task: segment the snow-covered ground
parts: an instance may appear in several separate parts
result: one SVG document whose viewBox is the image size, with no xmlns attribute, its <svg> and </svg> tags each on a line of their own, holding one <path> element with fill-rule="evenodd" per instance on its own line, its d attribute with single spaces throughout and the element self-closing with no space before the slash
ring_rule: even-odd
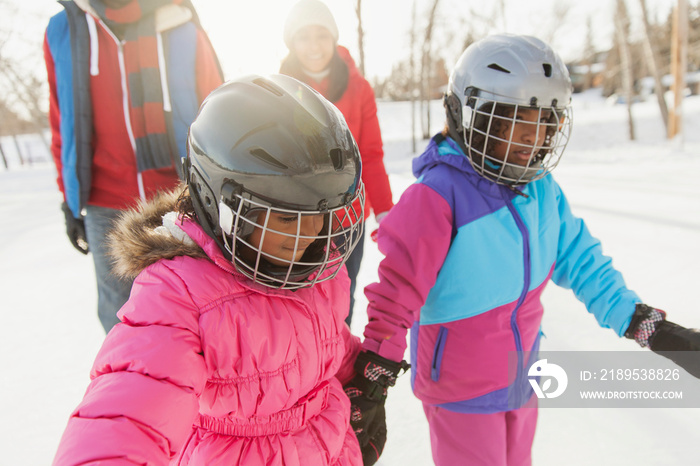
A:
<svg viewBox="0 0 700 466">
<path fill-rule="evenodd" d="M 54 170 L 50 163 L 0 172 L 0 275 L 0 441 L 0 465 L 29 466 L 50 464 L 70 411 L 78 404 L 88 383 L 88 371 L 104 336 L 96 315 L 92 260 L 74 251 L 65 236 Z M 671 320 L 687 326 L 700 327 L 696 290 L 700 279 L 700 118 L 700 95 L 685 99 L 685 141 L 666 141 L 655 100 L 634 105 L 637 141 L 629 142 L 625 109 L 621 106 L 610 107 L 594 92 L 575 96 L 573 139 L 554 175 L 566 191 L 575 213 L 582 216 L 628 282 L 646 302 L 667 310 Z M 697 445 L 700 440 L 700 409 L 564 409 L 541 409 L 533 453 L 534 465 L 698 465 Z M 637 345 L 600 328 L 570 292 L 550 285 L 544 296 L 545 307 L 543 351 L 599 350 L 634 351 Z M 412 396 L 407 375 L 391 390 L 387 403 L 389 438 L 379 465 L 431 465 L 428 431 L 420 403 Z M 396 200 L 411 182 L 411 121 L 408 103 L 379 102 L 380 120 L 385 140 L 386 161 Z M 358 290 L 375 280 L 380 257 L 375 244 L 368 239 Z M 366 320 L 364 295 L 358 291 L 353 333 L 361 335 Z M 439 130 L 442 120 L 440 102 L 434 102 L 433 132 Z M 427 142 L 418 140 L 419 152 Z"/>
</svg>

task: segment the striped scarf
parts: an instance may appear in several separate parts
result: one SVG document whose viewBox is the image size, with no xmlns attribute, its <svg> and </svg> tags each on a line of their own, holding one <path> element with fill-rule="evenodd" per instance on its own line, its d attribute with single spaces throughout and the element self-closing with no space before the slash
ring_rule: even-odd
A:
<svg viewBox="0 0 700 466">
<path fill-rule="evenodd" d="M 124 41 L 123 50 L 129 93 L 130 115 L 131 125 L 136 145 L 137 168 L 139 172 L 173 166 L 178 152 L 174 138 L 169 133 L 171 115 L 169 98 L 164 100 L 164 91 L 161 81 L 161 72 L 159 62 L 159 36 L 156 32 L 156 9 L 169 4 L 188 6 L 196 21 L 196 15 L 190 0 L 89 0 L 90 5 L 109 28 Z"/>
</svg>

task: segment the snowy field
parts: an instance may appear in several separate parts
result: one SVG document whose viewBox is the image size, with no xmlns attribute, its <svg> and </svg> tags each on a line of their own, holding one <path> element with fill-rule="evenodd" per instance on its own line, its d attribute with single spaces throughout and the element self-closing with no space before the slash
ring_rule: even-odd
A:
<svg viewBox="0 0 700 466">
<path fill-rule="evenodd" d="M 89 368 L 104 336 L 96 314 L 92 260 L 77 253 L 66 239 L 53 165 L 41 162 L 30 168 L 16 167 L 0 172 L 0 216 L 5 219 L 0 230 L 0 303 L 3 321 L 0 330 L 0 465 L 29 466 L 49 465 L 69 415 L 87 388 Z M 668 311 L 670 320 L 686 326 L 700 327 L 697 291 L 700 276 L 700 96 L 689 97 L 684 102 L 685 141 L 666 141 L 655 100 L 634 105 L 637 141 L 629 142 L 625 107 L 609 105 L 594 92 L 575 96 L 573 140 L 554 174 L 568 196 L 575 214 L 584 217 L 593 233 L 602 239 L 604 250 L 645 302 Z M 700 409 L 541 409 L 533 453 L 534 465 L 698 465 L 698 444 L 700 440 Z M 570 292 L 550 286 L 544 295 L 545 307 L 543 351 L 586 350 L 635 351 L 636 343 L 616 337 L 610 330 L 601 329 Z M 420 403 L 412 396 L 407 375 L 390 392 L 387 404 L 389 439 L 379 465 L 415 466 L 432 464 L 427 429 Z M 385 140 L 386 162 L 396 201 L 411 182 L 410 106 L 406 103 L 379 102 L 380 121 Z M 353 331 L 360 336 L 365 323 L 363 286 L 375 280 L 380 257 L 375 244 L 368 240 L 359 283 Z M 441 127 L 442 115 L 440 102 L 434 102 L 433 133 Z M 419 152 L 427 141 L 418 141 Z"/>
</svg>

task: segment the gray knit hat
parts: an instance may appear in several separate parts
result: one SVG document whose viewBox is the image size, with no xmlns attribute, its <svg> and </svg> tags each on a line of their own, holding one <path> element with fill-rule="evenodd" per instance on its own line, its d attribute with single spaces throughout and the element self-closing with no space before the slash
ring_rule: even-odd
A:
<svg viewBox="0 0 700 466">
<path fill-rule="evenodd" d="M 317 25 L 327 28 L 336 43 L 338 40 L 338 31 L 337 26 L 332 14 L 327 6 L 319 0 L 302 0 L 293 6 L 289 13 L 285 23 L 283 37 L 287 47 L 291 49 L 294 35 L 302 28 L 311 25 Z"/>
</svg>

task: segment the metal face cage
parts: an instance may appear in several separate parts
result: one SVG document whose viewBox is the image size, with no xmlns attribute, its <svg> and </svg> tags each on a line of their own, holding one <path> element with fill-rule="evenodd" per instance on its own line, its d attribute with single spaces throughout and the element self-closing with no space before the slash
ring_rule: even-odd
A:
<svg viewBox="0 0 700 466">
<path fill-rule="evenodd" d="M 233 201 L 219 202 L 219 225 L 222 231 L 223 244 L 232 257 L 232 262 L 239 272 L 256 282 L 273 288 L 290 289 L 304 288 L 335 277 L 354 249 L 361 237 L 363 227 L 364 203 L 364 185 L 361 184 L 354 198 L 343 206 L 329 210 L 302 211 L 275 207 L 237 194 L 233 194 Z M 309 217 L 321 216 L 324 223 L 317 235 L 310 236 L 302 227 Z M 282 231 L 271 226 L 273 215 L 289 226 Z M 283 245 L 274 250 L 274 244 Z"/>
<path fill-rule="evenodd" d="M 544 177 L 557 166 L 569 140 L 572 122 L 572 110 L 570 106 L 560 108 L 552 107 L 535 107 L 501 102 L 475 96 L 469 98 L 466 105 L 462 108 L 462 122 L 465 129 L 464 137 L 469 159 L 475 171 L 497 183 L 512 186 L 519 186 Z"/>
</svg>

